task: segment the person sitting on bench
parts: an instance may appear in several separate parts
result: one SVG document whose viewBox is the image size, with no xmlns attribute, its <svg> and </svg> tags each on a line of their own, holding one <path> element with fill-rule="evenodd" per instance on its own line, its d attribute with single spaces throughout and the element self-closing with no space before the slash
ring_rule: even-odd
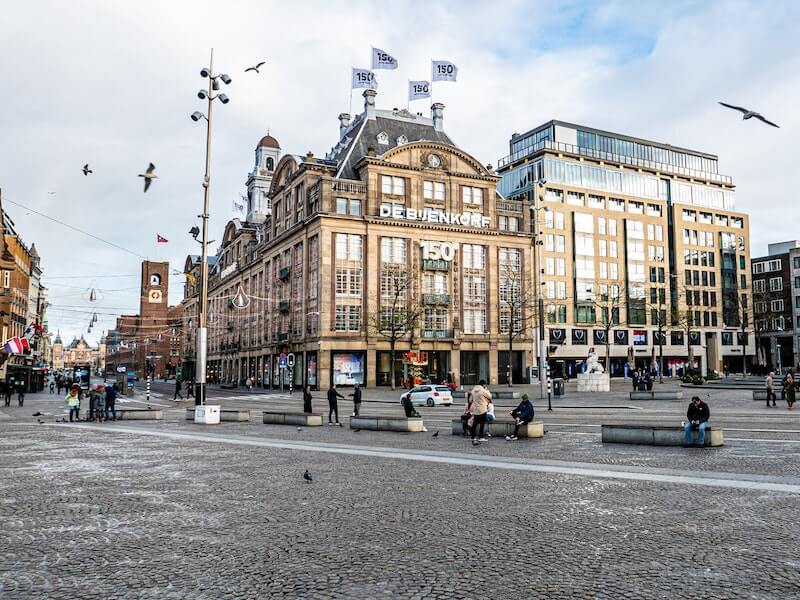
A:
<svg viewBox="0 0 800 600">
<path fill-rule="evenodd" d="M 418 418 L 421 416 L 415 409 L 410 398 L 410 394 L 406 394 L 403 398 L 402 403 L 404 410 L 406 418 Z"/>
<path fill-rule="evenodd" d="M 685 446 L 691 446 L 692 436 L 692 430 L 698 430 L 696 446 L 703 447 L 705 439 L 705 433 L 710 415 L 710 411 L 708 405 L 699 398 L 699 396 L 694 396 L 691 401 L 687 410 L 687 421 L 684 426 Z"/>
<path fill-rule="evenodd" d="M 533 421 L 534 415 L 534 407 L 529 399 L 527 394 L 523 394 L 521 403 L 511 412 L 511 416 L 515 419 L 515 428 L 513 434 L 504 438 L 508 441 L 517 441 L 520 426 L 525 425 Z"/>
</svg>

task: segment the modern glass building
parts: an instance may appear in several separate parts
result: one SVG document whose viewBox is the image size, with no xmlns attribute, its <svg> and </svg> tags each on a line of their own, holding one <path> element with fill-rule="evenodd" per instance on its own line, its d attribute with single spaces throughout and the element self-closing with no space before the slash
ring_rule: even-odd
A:
<svg viewBox="0 0 800 600">
<path fill-rule="evenodd" d="M 736 212 L 733 179 L 719 172 L 718 156 L 560 121 L 550 121 L 523 134 L 514 134 L 509 143 L 509 155 L 500 159 L 498 192 L 507 200 L 543 207 L 535 233 L 542 236 L 542 282 L 552 368 L 574 374 L 593 345 L 603 357 L 607 349 L 612 375 L 622 375 L 629 365 L 652 366 L 663 353 L 665 369 L 677 374 L 691 364 L 703 370 L 741 369 L 742 357 L 754 351 L 748 315 L 749 233 L 747 216 Z"/>
</svg>

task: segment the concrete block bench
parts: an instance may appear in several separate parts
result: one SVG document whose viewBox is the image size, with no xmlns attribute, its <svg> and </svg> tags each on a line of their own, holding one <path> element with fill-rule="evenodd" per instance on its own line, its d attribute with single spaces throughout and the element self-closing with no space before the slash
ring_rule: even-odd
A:
<svg viewBox="0 0 800 600">
<path fill-rule="evenodd" d="M 752 399 L 757 401 L 766 402 L 767 394 L 766 390 L 753 390 L 752 395 Z M 776 390 L 775 395 L 777 400 L 783 400 L 782 390 Z"/>
<path fill-rule="evenodd" d="M 279 412 L 263 411 L 263 424 L 270 424 L 304 426 L 323 426 L 323 415 L 319 413 L 287 412 Z"/>
<path fill-rule="evenodd" d="M 683 399 L 683 391 L 633 391 L 629 393 L 630 400 L 679 400 Z"/>
<path fill-rule="evenodd" d="M 163 420 L 163 412 L 161 409 L 135 408 L 126 408 L 124 409 L 116 409 L 116 420 Z"/>
<path fill-rule="evenodd" d="M 619 425 L 601 425 L 601 437 L 602 443 L 611 443 L 666 446 L 684 446 L 684 432 L 681 426 L 658 426 L 643 424 L 621 424 Z M 709 425 L 706 430 L 704 447 L 715 447 L 724 445 L 723 430 Z M 697 432 L 693 432 L 693 440 L 696 439 Z"/>
<path fill-rule="evenodd" d="M 495 400 L 504 399 L 502 400 L 513 399 L 519 400 L 521 396 L 521 393 L 516 391 L 501 391 L 492 391 L 492 398 Z M 452 393 L 453 399 L 466 399 L 467 391 L 471 391 L 471 387 L 470 390 L 457 390 Z"/>
<path fill-rule="evenodd" d="M 220 421 L 237 422 L 246 422 L 250 420 L 250 411 L 243 409 L 220 409 Z M 186 420 L 194 421 L 195 416 L 195 412 L 194 408 L 186 408 Z"/>
<path fill-rule="evenodd" d="M 423 419 L 419 418 L 363 416 L 350 418 L 350 429 L 360 429 L 382 431 L 409 432 L 421 432 L 424 430 Z"/>
<path fill-rule="evenodd" d="M 492 422 L 486 424 L 486 430 L 494 437 L 504 437 L 513 434 L 515 425 L 515 420 L 508 418 L 497 418 Z M 544 437 L 544 422 L 535 420 L 525 425 L 520 426 L 518 437 L 523 438 L 539 438 Z M 451 420 L 452 435 L 463 435 L 463 430 L 461 418 Z"/>
</svg>

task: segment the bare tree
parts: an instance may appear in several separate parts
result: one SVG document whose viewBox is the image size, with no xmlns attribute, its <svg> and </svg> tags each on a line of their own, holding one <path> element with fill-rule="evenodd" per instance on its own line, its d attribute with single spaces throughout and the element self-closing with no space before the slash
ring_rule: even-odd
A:
<svg viewBox="0 0 800 600">
<path fill-rule="evenodd" d="M 411 338 L 418 327 L 423 310 L 414 292 L 414 279 L 405 268 L 383 269 L 381 273 L 381 283 L 380 302 L 371 303 L 377 308 L 367 316 L 367 324 L 370 332 L 387 340 L 390 347 L 390 377 L 392 391 L 396 388 L 396 372 L 395 368 L 397 343 L 409 336 L 409 350 L 411 346 Z"/>
<path fill-rule="evenodd" d="M 624 324 L 625 309 L 626 305 L 624 288 L 616 284 L 607 285 L 601 283 L 599 293 L 594 296 L 595 324 L 602 328 L 604 332 L 605 348 L 605 371 L 610 374 L 610 353 L 611 333 L 612 329 Z"/>
<path fill-rule="evenodd" d="M 753 320 L 752 306 L 748 300 L 748 296 L 739 289 L 733 289 L 723 293 L 723 319 L 724 321 L 726 308 L 734 318 L 734 325 L 738 327 L 737 337 L 742 349 L 742 375 L 744 379 L 747 375 L 746 352 L 748 333 L 748 329 Z"/>
<path fill-rule="evenodd" d="M 515 339 L 524 338 L 535 330 L 538 316 L 538 298 L 532 285 L 528 285 L 529 281 L 522 269 L 521 260 L 521 253 L 514 255 L 509 254 L 501 263 L 500 270 L 500 291 L 499 298 L 500 332 L 508 337 L 508 387 L 513 385 L 513 347 Z"/>
</svg>

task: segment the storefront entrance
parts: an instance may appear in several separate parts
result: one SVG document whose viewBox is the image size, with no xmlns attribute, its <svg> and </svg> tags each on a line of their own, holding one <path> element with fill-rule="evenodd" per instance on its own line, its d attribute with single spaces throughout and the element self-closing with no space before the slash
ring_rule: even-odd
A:
<svg viewBox="0 0 800 600">
<path fill-rule="evenodd" d="M 460 370 L 461 368 L 460 381 L 460 385 L 475 385 L 481 380 L 489 381 L 489 355 L 488 351 L 462 351 L 460 357 Z"/>
<path fill-rule="evenodd" d="M 527 383 L 527 376 L 524 361 L 524 351 L 513 351 L 511 359 L 512 382 L 518 384 Z M 498 384 L 508 384 L 508 359 L 509 355 L 508 351 L 498 351 Z"/>
</svg>

